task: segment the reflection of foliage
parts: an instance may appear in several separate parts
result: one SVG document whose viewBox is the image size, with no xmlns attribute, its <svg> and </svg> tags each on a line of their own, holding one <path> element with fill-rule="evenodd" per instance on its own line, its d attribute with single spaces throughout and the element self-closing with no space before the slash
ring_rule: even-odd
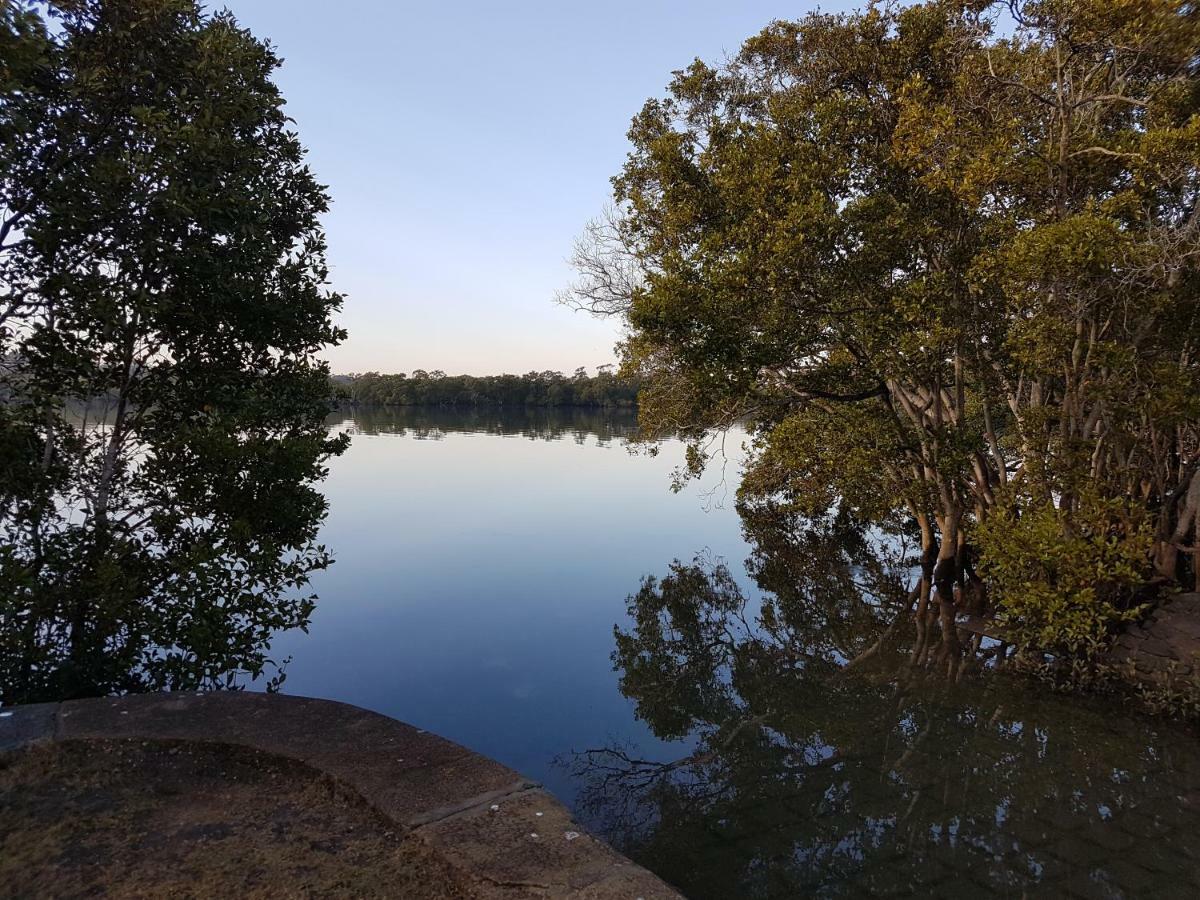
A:
<svg viewBox="0 0 1200 900">
<path fill-rule="evenodd" d="M 331 425 L 344 427 L 351 426 L 355 432 L 365 434 L 410 434 L 416 439 L 439 440 L 448 432 L 474 432 L 495 435 L 521 435 L 534 440 L 557 440 L 568 435 L 580 444 L 593 437 L 602 443 L 632 437 L 636 431 L 636 419 L 631 411 L 577 408 L 548 410 L 536 408 L 498 408 L 380 407 L 360 406 L 352 410 L 340 409 L 328 418 Z"/>
<path fill-rule="evenodd" d="M 662 738 L 682 738 L 707 723 L 734 722 L 745 711 L 742 699 L 775 674 L 801 673 L 809 669 L 828 675 L 850 659 L 859 660 L 879 646 L 903 608 L 904 550 L 877 544 L 872 555 L 867 536 L 842 516 L 801 523 L 792 515 L 772 520 L 767 509 L 742 510 L 755 547 L 747 570 L 768 593 L 750 614 L 749 601 L 724 563 L 675 563 L 663 579 L 648 578 L 628 603 L 632 631 L 617 629 L 614 659 L 622 673 L 621 690 L 638 702 L 638 712 Z"/>
<path fill-rule="evenodd" d="M 676 562 L 661 581 L 649 577 L 628 604 L 635 626 L 628 634 L 617 629 L 615 658 L 620 662 L 622 692 L 638 701 L 638 713 L 662 738 L 683 738 L 702 722 L 718 723 L 734 718 L 741 712 L 726 674 L 743 662 L 734 658 L 748 643 L 749 626 L 745 618 L 746 600 L 723 563 L 706 570 L 698 565 L 686 566 Z"/>
<path fill-rule="evenodd" d="M 753 550 L 746 570 L 769 595 L 761 608 L 761 626 L 769 637 L 795 654 L 836 658 L 843 661 L 863 658 L 886 636 L 915 598 L 908 583 L 913 563 L 905 536 L 869 530 L 848 516 L 842 508 L 817 519 L 805 519 L 794 511 L 784 512 L 768 504 L 744 505 L 740 509 Z"/>
<path fill-rule="evenodd" d="M 647 580 L 630 600 L 631 627 L 617 632 L 616 661 L 623 691 L 660 739 L 688 738 L 691 750 L 672 762 L 642 758 L 632 746 L 595 749 L 574 758 L 576 773 L 583 779 L 582 808 L 612 841 L 694 898 L 856 896 L 878 893 L 986 890 L 1062 892 L 1068 882 L 1113 894 L 1142 891 L 1186 872 L 1190 830 L 1200 823 L 1200 809 L 1160 808 L 1155 798 L 1200 786 L 1191 737 L 1131 736 L 1107 727 L 1101 717 L 1049 694 L 1029 694 L 997 677 L 979 685 L 926 677 L 909 630 L 893 620 L 906 609 L 903 556 L 889 542 L 875 543 L 844 521 L 774 520 L 760 509 L 744 517 L 754 551 L 747 567 L 765 596 L 752 602 L 723 564 L 674 565 L 665 577 Z M 1120 846 L 1132 861 L 1161 873 L 1135 869 L 1136 885 L 1105 848 Z M 851 673 L 844 665 L 881 645 L 887 646 Z M 1166 775 L 1160 763 L 1169 754 L 1175 770 Z"/>
</svg>

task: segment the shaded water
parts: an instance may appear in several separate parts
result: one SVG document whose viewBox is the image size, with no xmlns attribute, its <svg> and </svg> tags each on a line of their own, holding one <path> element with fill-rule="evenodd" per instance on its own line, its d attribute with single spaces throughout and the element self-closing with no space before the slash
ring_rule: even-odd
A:
<svg viewBox="0 0 1200 900">
<path fill-rule="evenodd" d="M 333 417 L 331 427 L 353 432 L 352 448 L 333 464 L 326 488 L 333 508 L 324 535 L 339 560 L 315 585 L 322 598 L 309 635 L 284 635 L 275 648 L 292 659 L 285 691 L 354 702 L 445 735 L 544 782 L 596 830 L 693 897 L 861 896 L 870 893 L 1125 896 L 1196 896 L 1200 888 L 1200 750 L 1192 732 L 1092 702 L 1060 697 L 1003 676 L 967 677 L 949 686 L 943 674 L 910 665 L 911 628 L 889 629 L 903 596 L 904 560 L 835 522 L 802 522 L 750 510 L 741 519 L 714 476 L 702 486 L 718 493 L 668 492 L 668 475 L 682 454 L 670 445 L 657 457 L 629 456 L 620 440 L 634 428 L 631 417 L 598 412 L 358 411 Z M 849 673 L 844 663 L 879 647 Z"/>
</svg>

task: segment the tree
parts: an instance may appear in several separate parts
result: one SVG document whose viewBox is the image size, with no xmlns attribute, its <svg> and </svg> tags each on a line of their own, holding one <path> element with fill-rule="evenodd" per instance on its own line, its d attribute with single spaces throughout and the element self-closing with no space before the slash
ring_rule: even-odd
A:
<svg viewBox="0 0 1200 900">
<path fill-rule="evenodd" d="M 345 445 L 327 436 L 328 372 L 316 353 L 345 336 L 330 320 L 342 298 L 326 288 L 325 242 L 319 221 L 329 199 L 310 171 L 271 77 L 280 62 L 270 47 L 240 28 L 229 13 L 205 14 L 194 0 L 64 0 L 48 3 L 0 3 L 0 309 L 4 450 L 0 481 L 0 694 L 6 703 L 132 690 L 216 686 L 265 673 L 272 632 L 306 624 L 314 606 L 307 579 L 331 559 L 315 539 L 327 505 L 313 486 L 327 458 Z"/>
<path fill-rule="evenodd" d="M 351 402 L 365 405 L 492 406 L 583 407 L 623 407 L 636 405 L 637 384 L 634 380 L 613 378 L 607 371 L 600 371 L 593 379 L 580 367 L 570 379 L 558 372 L 530 372 L 525 375 L 477 376 L 460 375 L 448 376 L 441 372 L 426 373 L 418 369 L 412 377 L 366 373 L 353 377 L 339 376 L 337 387 L 344 388 Z"/>
<path fill-rule="evenodd" d="M 934 1 L 906 8 L 881 3 L 849 17 L 813 14 L 799 23 L 777 22 L 746 42 L 739 55 L 719 70 L 699 62 L 676 74 L 667 98 L 650 100 L 632 123 L 629 161 L 614 181 L 616 206 L 585 233 L 576 253 L 581 277 L 568 299 L 594 313 L 624 317 L 631 331 L 623 347 L 624 371 L 646 378 L 639 409 L 649 438 L 679 429 L 694 441 L 690 468 L 702 468 L 704 437 L 739 420 L 750 422 L 757 452 L 743 492 L 788 496 L 810 512 L 835 502 L 863 517 L 920 531 L 924 552 L 920 615 L 938 613 L 947 627 L 963 600 L 995 586 L 1001 612 L 1018 628 L 1054 600 L 1058 619 L 1079 619 L 1059 635 L 1036 624 L 1037 640 L 1077 651 L 1124 613 L 1136 584 L 1193 577 L 1179 553 L 1197 516 L 1187 493 L 1200 465 L 1200 277 L 1200 95 L 1195 48 L 1200 40 L 1200 12 L 1182 0 Z M 1093 584 L 1056 584 L 1056 558 L 1022 552 L 1048 526 L 1088 557 Z M 1048 593 L 1023 605 L 1030 585 L 1045 585 Z"/>
</svg>

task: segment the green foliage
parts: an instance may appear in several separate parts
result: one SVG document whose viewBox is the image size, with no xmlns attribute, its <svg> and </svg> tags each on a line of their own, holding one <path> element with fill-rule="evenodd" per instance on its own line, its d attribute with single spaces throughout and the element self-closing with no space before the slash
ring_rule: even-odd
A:
<svg viewBox="0 0 1200 900">
<path fill-rule="evenodd" d="M 331 560 L 316 539 L 326 502 L 313 485 L 343 442 L 327 438 L 328 372 L 317 354 L 344 336 L 330 321 L 342 298 L 326 289 L 325 243 L 319 221 L 329 199 L 310 171 L 271 76 L 280 63 L 269 46 L 241 29 L 228 13 L 206 15 L 194 0 L 80 1 L 0 5 L 0 392 L 0 446 L 0 697 L 7 703 L 130 690 L 224 686 L 269 672 L 269 641 L 275 630 L 306 625 L 313 607 L 307 579 Z"/>
<path fill-rule="evenodd" d="M 1039 570 L 1057 572 L 1095 516 L 1079 499 L 1089 489 L 1100 508 L 1129 503 L 1145 523 L 1110 538 L 1122 546 L 1085 565 L 1103 595 L 1103 580 L 1188 582 L 1198 574 L 1184 548 L 1185 494 L 1200 455 L 1200 72 L 1200 17 L 1186 0 L 1066 0 L 1056 3 L 931 0 L 915 5 L 877 4 L 860 13 L 773 23 L 719 69 L 699 62 L 676 74 L 665 97 L 648 100 L 629 130 L 632 151 L 614 183 L 614 210 L 589 228 L 575 256 L 582 276 L 572 295 L 577 306 L 624 319 L 623 372 L 645 379 L 638 417 L 647 436 L 685 433 L 698 448 L 713 433 L 742 422 L 755 437 L 742 497 L 784 499 L 810 514 L 837 502 L 878 523 L 907 518 L 940 568 L 938 600 L 946 610 L 969 592 L 977 558 L 1024 584 Z M 1068 615 L 1063 634 L 1073 647 L 1102 638 L 1108 614 L 1084 615 L 1087 585 L 1072 583 L 1056 600 L 997 597 L 1011 620 L 1033 615 L 1023 634 L 1062 643 L 1044 616 Z M 982 533 L 992 516 L 1030 533 L 973 549 L 964 536 Z M 692 454 L 686 474 L 699 474 L 703 460 Z"/>
<path fill-rule="evenodd" d="M 410 406 L 519 407 L 631 407 L 637 404 L 638 384 L 636 380 L 615 376 L 608 367 L 601 367 L 593 377 L 580 367 L 571 377 L 555 371 L 531 372 L 521 376 L 510 375 L 488 376 L 449 376 L 439 371 L 431 373 L 419 370 L 411 374 L 383 375 L 374 372 L 344 377 L 334 387 L 340 398 L 355 403 L 370 405 Z"/>
<path fill-rule="evenodd" d="M 1071 513 L 1048 502 L 1025 501 L 1004 506 L 978 527 L 974 536 L 982 556 L 984 576 L 994 588 L 1000 618 L 1018 644 L 1084 658 L 1092 656 L 1115 625 L 1135 619 L 1141 611 L 1134 602 L 1135 591 L 1142 582 L 1153 535 L 1146 513 L 1117 499 L 1107 499 L 1085 494 Z"/>
</svg>

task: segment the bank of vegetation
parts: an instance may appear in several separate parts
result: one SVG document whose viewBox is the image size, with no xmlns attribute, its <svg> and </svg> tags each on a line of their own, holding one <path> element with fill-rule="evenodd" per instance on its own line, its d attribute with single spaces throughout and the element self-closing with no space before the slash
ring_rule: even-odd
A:
<svg viewBox="0 0 1200 900">
<path fill-rule="evenodd" d="M 1022 646 L 1088 659 L 1158 591 L 1195 586 L 1200 494 L 1200 20 L 1195 4 L 1178 0 L 1010 0 L 1001 3 L 934 0 L 917 5 L 879 4 L 857 15 L 819 15 L 771 25 L 719 68 L 698 61 L 676 75 L 665 97 L 649 100 L 631 127 L 632 153 L 616 178 L 614 204 L 581 238 L 576 256 L 581 275 L 567 301 L 628 325 L 622 370 L 644 380 L 639 416 L 646 435 L 688 433 L 690 472 L 702 471 L 712 437 L 735 421 L 750 423 L 755 447 L 741 497 L 817 515 L 834 506 L 868 526 L 914 537 L 920 548 L 920 578 L 909 601 L 927 643 L 917 655 L 940 662 L 957 653 L 955 617 L 965 611 L 995 615 Z"/>
<path fill-rule="evenodd" d="M 448 375 L 440 371 L 391 374 L 367 373 L 336 377 L 331 381 L 335 399 L 342 403 L 383 406 L 532 407 L 632 408 L 637 405 L 639 379 L 615 375 L 609 367 L 603 366 L 591 377 L 582 367 L 569 376 L 557 371 L 530 372 L 524 375 L 506 374 L 491 376 Z"/>
</svg>

